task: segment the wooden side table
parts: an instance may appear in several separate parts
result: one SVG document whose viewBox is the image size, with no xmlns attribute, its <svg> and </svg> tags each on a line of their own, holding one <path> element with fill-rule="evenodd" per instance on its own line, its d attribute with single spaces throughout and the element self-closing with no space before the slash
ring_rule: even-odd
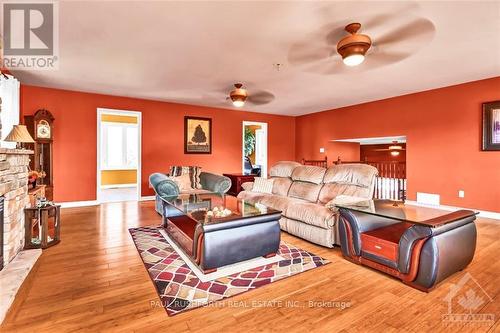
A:
<svg viewBox="0 0 500 333">
<path fill-rule="evenodd" d="M 28 190 L 28 194 L 30 203 L 30 207 L 35 207 L 37 199 L 40 198 L 45 197 L 45 192 L 46 186 L 44 185 L 37 185 L 36 187 Z"/>
<path fill-rule="evenodd" d="M 225 176 L 231 179 L 232 184 L 230 188 L 227 193 L 231 195 L 236 196 L 243 190 L 241 186 L 243 183 L 248 182 L 253 182 L 255 177 L 258 177 L 255 175 L 233 174 L 222 174 Z"/>
<path fill-rule="evenodd" d="M 61 224 L 60 215 L 60 205 L 52 205 L 41 208 L 25 208 L 25 249 L 32 249 L 39 248 L 44 249 L 60 243 L 60 228 Z"/>
</svg>

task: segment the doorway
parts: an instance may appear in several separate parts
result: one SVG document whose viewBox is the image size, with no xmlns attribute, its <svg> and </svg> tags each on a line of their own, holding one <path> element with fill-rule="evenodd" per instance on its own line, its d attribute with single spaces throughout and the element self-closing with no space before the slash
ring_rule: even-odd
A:
<svg viewBox="0 0 500 333">
<path fill-rule="evenodd" d="M 331 140 L 335 147 L 335 154 L 338 158 L 336 163 L 361 163 L 373 166 L 378 169 L 378 175 L 376 179 L 374 193 L 374 198 L 378 199 L 405 200 L 407 193 L 406 161 L 407 138 L 402 134 L 397 136 L 360 138 L 352 139 Z M 345 159 L 344 156 L 356 156 L 355 159 Z M 339 146 L 340 143 L 346 146 Z"/>
<path fill-rule="evenodd" d="M 97 108 L 97 114 L 97 199 L 98 203 L 129 201 L 139 201 L 141 197 L 141 112 Z"/>
<path fill-rule="evenodd" d="M 242 142 L 242 172 L 245 174 L 260 174 L 261 177 L 267 177 L 267 166 L 268 158 L 267 154 L 268 132 L 268 123 L 259 122 L 243 121 Z"/>
</svg>

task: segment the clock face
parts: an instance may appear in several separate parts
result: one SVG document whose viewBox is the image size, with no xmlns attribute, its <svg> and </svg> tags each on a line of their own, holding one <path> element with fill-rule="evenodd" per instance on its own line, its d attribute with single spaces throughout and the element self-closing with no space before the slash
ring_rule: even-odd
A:
<svg viewBox="0 0 500 333">
<path fill-rule="evenodd" d="M 51 129 L 49 124 L 44 119 L 37 124 L 37 138 L 46 139 L 50 139 L 51 135 Z"/>
</svg>

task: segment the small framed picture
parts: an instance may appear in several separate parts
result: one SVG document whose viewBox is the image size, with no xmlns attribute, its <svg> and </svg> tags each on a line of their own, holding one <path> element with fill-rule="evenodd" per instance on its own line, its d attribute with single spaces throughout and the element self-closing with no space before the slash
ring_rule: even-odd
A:
<svg viewBox="0 0 500 333">
<path fill-rule="evenodd" d="M 483 136 L 482 151 L 500 151 L 500 101 L 492 101 L 494 102 L 483 103 Z"/>
<path fill-rule="evenodd" d="M 212 137 L 211 133 L 212 131 L 211 118 L 203 118 L 199 117 L 185 116 L 184 120 L 184 154 L 211 154 L 212 148 Z"/>
</svg>

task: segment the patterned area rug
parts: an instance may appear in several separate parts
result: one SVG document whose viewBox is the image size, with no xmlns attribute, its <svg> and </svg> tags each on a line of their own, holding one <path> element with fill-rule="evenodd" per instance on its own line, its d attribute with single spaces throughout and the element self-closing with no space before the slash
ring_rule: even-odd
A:
<svg viewBox="0 0 500 333">
<path fill-rule="evenodd" d="M 262 266 L 207 282 L 200 281 L 188 266 L 165 239 L 156 227 L 131 228 L 129 231 L 160 297 L 162 305 L 170 316 L 245 292 L 297 274 L 328 264 L 329 261 L 304 250 L 283 242 L 280 243 L 279 255 L 285 259 L 275 263 Z"/>
</svg>

